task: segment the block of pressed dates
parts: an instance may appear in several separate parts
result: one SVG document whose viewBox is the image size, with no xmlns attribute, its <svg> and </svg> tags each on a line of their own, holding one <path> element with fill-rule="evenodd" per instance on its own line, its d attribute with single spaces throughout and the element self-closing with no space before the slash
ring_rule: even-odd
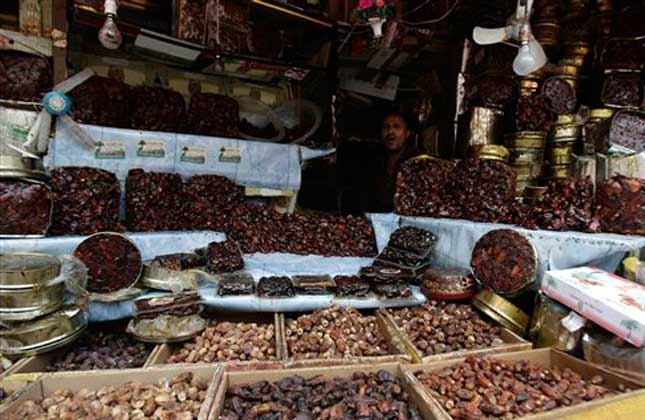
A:
<svg viewBox="0 0 645 420">
<path fill-rule="evenodd" d="M 46 185 L 22 180 L 0 179 L 0 215 L 0 235 L 33 235 L 42 236 L 46 234 L 50 225 L 53 199 L 51 191 Z"/>
<path fill-rule="evenodd" d="M 597 231 L 639 235 L 645 235 L 645 180 L 618 175 L 606 181 L 598 188 L 596 197 L 597 207 L 591 229 Z"/>
<path fill-rule="evenodd" d="M 489 76 L 484 78 L 476 84 L 477 90 L 477 98 L 476 103 L 480 104 L 486 107 L 492 107 L 500 109 L 504 108 L 517 98 L 517 90 L 516 83 L 512 78 L 499 76 Z"/>
<path fill-rule="evenodd" d="M 551 109 L 550 101 L 543 95 L 535 95 L 528 97 L 521 97 L 518 101 L 515 116 L 516 131 L 538 131 L 549 132 L 554 121 L 554 115 Z"/>
<path fill-rule="evenodd" d="M 541 229 L 561 231 L 586 231 L 592 221 L 594 206 L 594 196 L 593 183 L 589 177 L 582 179 L 573 177 L 573 178 L 550 180 L 547 184 L 547 189 L 544 195 L 533 204 L 531 211 L 534 220 Z"/>
<path fill-rule="evenodd" d="M 51 230 L 52 234 L 75 234 L 84 235 L 91 234 L 101 231 L 119 231 L 123 230 L 119 220 L 121 190 L 119 181 L 113 173 L 100 169 L 85 167 L 62 167 L 52 170 L 49 183 L 54 199 L 54 205 Z"/>
<path fill-rule="evenodd" d="M 231 273 L 225 273 L 221 275 L 221 278 L 218 284 L 218 294 L 221 296 L 226 296 L 245 295 L 254 294 L 255 290 L 255 283 L 253 278 L 248 272 L 235 272 Z"/>
<path fill-rule="evenodd" d="M 512 296 L 520 293 L 535 281 L 538 268 L 538 258 L 536 249 L 527 237 L 513 229 L 496 229 L 487 233 L 476 242 L 471 259 L 471 267 L 477 279 L 485 286 L 491 289 L 496 293 L 506 296 Z"/>
<path fill-rule="evenodd" d="M 153 131 L 172 132 L 180 132 L 185 123 L 185 104 L 183 96 L 179 93 L 175 91 L 167 89 L 155 87 L 138 86 L 131 89 L 131 126 L 133 129 Z"/>
<path fill-rule="evenodd" d="M 258 296 L 275 297 L 290 297 L 295 295 L 295 290 L 292 282 L 290 278 L 286 276 L 273 276 L 269 277 L 263 277 L 258 280 L 257 291 Z"/>
<path fill-rule="evenodd" d="M 370 284 L 358 276 L 349 276 L 339 275 L 334 277 L 334 281 L 336 284 L 336 295 L 343 297 L 366 297 L 370 291 Z"/>
<path fill-rule="evenodd" d="M 639 153 L 645 151 L 645 113 L 634 111 L 622 111 L 614 115 L 609 130 L 609 142 L 632 150 Z"/>
<path fill-rule="evenodd" d="M 190 218 L 190 210 L 183 199 L 182 190 L 182 181 L 180 175 L 163 173 L 147 172 L 141 169 L 131 169 L 128 174 L 126 181 L 126 214 L 128 231 L 148 231 L 181 230 L 184 225 Z"/>
<path fill-rule="evenodd" d="M 191 208 L 192 217 L 187 222 L 188 227 L 197 230 L 211 230 L 219 232 L 227 232 L 230 227 L 230 212 L 233 206 L 240 204 L 243 199 L 243 188 L 232 181 L 224 177 L 216 175 L 195 175 L 189 179 L 184 188 L 184 193 L 185 199 Z"/>
<path fill-rule="evenodd" d="M 570 84 L 562 78 L 556 77 L 552 77 L 543 82 L 542 88 L 542 94 L 548 101 L 551 111 L 557 114 L 573 113 L 575 111 L 577 104 L 576 92 Z"/>
<path fill-rule="evenodd" d="M 450 196 L 447 192 L 448 186 L 454 176 L 455 162 L 432 158 L 418 159 L 409 160 L 403 164 L 397 178 L 394 202 L 395 210 L 398 214 L 409 216 L 440 217 L 447 217 L 456 218 L 460 217 L 458 206 L 454 205 Z"/>
<path fill-rule="evenodd" d="M 206 266 L 206 258 L 197 254 L 189 253 L 176 253 L 174 254 L 168 254 L 156 256 L 150 263 L 153 266 L 164 268 L 169 270 L 178 271 L 191 269 Z"/>
<path fill-rule="evenodd" d="M 84 263 L 88 270 L 87 290 L 92 293 L 110 293 L 131 287 L 137 281 L 142 269 L 142 260 L 140 251 L 133 242 L 123 235 L 103 232 L 92 235 L 81 242 L 74 251 L 74 255 Z"/>
<path fill-rule="evenodd" d="M 404 226 L 396 230 L 391 234 L 388 245 L 402 250 L 411 252 L 421 256 L 427 256 L 434 247 L 438 239 L 437 236 L 430 231 L 425 229 L 411 226 Z"/>
<path fill-rule="evenodd" d="M 13 51 L 0 51 L 0 98 L 21 101 L 35 101 L 39 102 L 44 94 L 51 90 L 51 73 L 49 64 L 46 58 L 21 52 Z"/>
<path fill-rule="evenodd" d="M 124 128 L 130 128 L 130 89 L 128 85 L 120 81 L 114 79 L 98 76 L 93 76 L 69 92 L 72 103 L 70 114 L 76 122 L 90 124 L 113 127 Z"/>
<path fill-rule="evenodd" d="M 192 96 L 186 116 L 186 131 L 198 135 L 222 137 L 238 138 L 240 122 L 239 115 L 239 105 L 235 99 L 224 95 L 208 93 L 197 93 Z"/>
<path fill-rule="evenodd" d="M 614 38 L 607 41 L 604 45 L 601 57 L 602 62 L 602 66 L 606 69 L 633 70 L 637 70 L 641 69 L 645 60 L 645 40 L 641 39 L 618 39 Z"/>
<path fill-rule="evenodd" d="M 606 75 L 602 88 L 601 100 L 605 106 L 626 107 L 638 108 L 640 104 L 642 95 L 642 85 L 640 72 L 635 72 L 631 73 L 613 73 Z"/>
<path fill-rule="evenodd" d="M 154 318 L 161 315 L 180 316 L 185 316 L 197 314 L 202 310 L 200 295 L 195 291 L 191 291 L 151 298 L 140 299 L 134 300 L 134 313 L 137 318 L 146 319 Z"/>
<path fill-rule="evenodd" d="M 208 245 L 207 258 L 207 270 L 212 273 L 232 272 L 242 270 L 244 267 L 244 263 L 239 246 L 236 241 L 229 240 L 221 242 L 212 242 Z"/>
<path fill-rule="evenodd" d="M 466 219 L 476 221 L 497 222 L 507 220 L 514 198 L 515 192 L 516 174 L 512 167 L 500 161 L 473 158 L 460 161 L 456 167 L 452 184 L 452 197 L 461 207 L 461 216 Z"/>
</svg>

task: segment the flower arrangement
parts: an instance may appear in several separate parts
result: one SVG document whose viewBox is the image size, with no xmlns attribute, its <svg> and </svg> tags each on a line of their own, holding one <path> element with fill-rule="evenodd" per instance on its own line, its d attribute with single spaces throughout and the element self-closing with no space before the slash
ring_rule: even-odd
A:
<svg viewBox="0 0 645 420">
<path fill-rule="evenodd" d="M 371 18 L 380 18 L 384 19 L 393 14 L 393 6 L 392 2 L 385 0 L 360 0 L 356 9 L 356 14 L 358 18 L 362 20 L 367 21 Z"/>
</svg>

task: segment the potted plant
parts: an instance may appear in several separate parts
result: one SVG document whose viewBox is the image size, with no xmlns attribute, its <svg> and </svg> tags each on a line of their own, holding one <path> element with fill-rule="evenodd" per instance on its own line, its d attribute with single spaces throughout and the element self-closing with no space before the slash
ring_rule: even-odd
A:
<svg viewBox="0 0 645 420">
<path fill-rule="evenodd" d="M 371 26 L 374 33 L 374 37 L 377 38 L 382 37 L 382 27 L 388 16 L 393 15 L 393 3 L 389 0 L 360 0 L 355 11 L 357 17 L 361 20 L 366 22 Z"/>
</svg>

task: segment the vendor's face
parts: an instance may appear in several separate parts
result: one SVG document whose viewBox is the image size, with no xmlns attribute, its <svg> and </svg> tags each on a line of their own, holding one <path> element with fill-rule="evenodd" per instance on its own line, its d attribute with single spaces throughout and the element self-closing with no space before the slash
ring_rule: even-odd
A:
<svg viewBox="0 0 645 420">
<path fill-rule="evenodd" d="M 404 149 L 409 133 L 405 120 L 400 115 L 389 115 L 384 119 L 381 136 L 381 140 L 386 149 L 391 152 L 395 152 Z"/>
</svg>

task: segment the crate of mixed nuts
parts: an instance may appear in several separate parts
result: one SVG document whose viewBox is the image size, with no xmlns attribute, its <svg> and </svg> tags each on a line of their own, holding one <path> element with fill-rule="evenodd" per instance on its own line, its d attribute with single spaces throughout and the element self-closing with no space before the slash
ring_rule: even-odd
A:
<svg viewBox="0 0 645 420">
<path fill-rule="evenodd" d="M 330 365 L 352 363 L 383 363 L 410 359 L 400 339 L 380 314 L 364 314 L 355 309 L 333 306 L 326 309 L 319 310 L 293 318 L 281 314 L 282 342 L 282 353 L 288 367 Z"/>
<path fill-rule="evenodd" d="M 484 357 L 471 355 L 464 358 L 421 365 L 402 366 L 405 376 L 430 402 L 435 419 L 511 419 L 540 414 L 540 419 L 558 419 L 616 401 L 622 401 L 637 395 L 644 396 L 645 392 L 636 382 L 555 350 L 549 349 L 539 349 Z"/>
<path fill-rule="evenodd" d="M 279 368 L 282 357 L 279 341 L 279 314 L 253 314 L 253 316 L 235 318 L 229 315 L 225 319 L 217 318 L 209 319 L 207 328 L 198 336 L 182 344 L 166 344 L 158 346 L 151 358 L 150 364 L 156 366 L 161 365 L 225 363 L 228 370 L 247 370 Z"/>
<path fill-rule="evenodd" d="M 483 316 L 472 305 L 452 303 L 431 300 L 423 305 L 396 309 L 380 309 L 379 313 L 387 321 L 403 343 L 415 362 L 426 362 L 456 358 L 469 354 L 484 354 L 516 351 L 531 349 L 531 343 Z"/>
</svg>

